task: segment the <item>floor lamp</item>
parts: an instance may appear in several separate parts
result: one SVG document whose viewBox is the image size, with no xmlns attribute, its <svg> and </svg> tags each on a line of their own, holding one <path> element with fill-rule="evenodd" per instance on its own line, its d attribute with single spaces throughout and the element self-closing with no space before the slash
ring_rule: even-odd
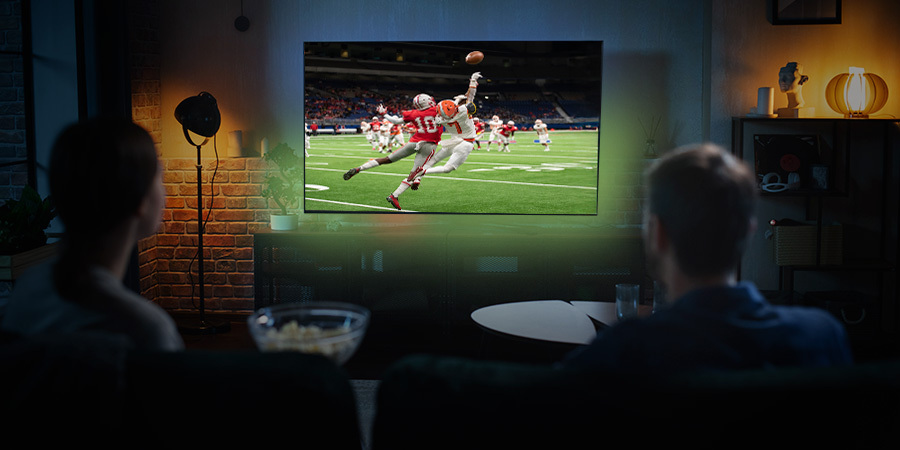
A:
<svg viewBox="0 0 900 450">
<path fill-rule="evenodd" d="M 202 212 L 202 178 L 201 147 L 208 142 L 209 138 L 215 135 L 220 127 L 221 119 L 215 98 L 207 92 L 201 92 L 200 94 L 183 100 L 175 109 L 176 120 L 182 125 L 185 139 L 197 149 L 197 167 L 198 232 L 198 252 L 199 304 L 200 312 L 199 316 L 193 319 L 178 322 L 178 328 L 183 332 L 194 334 L 208 334 L 225 332 L 230 329 L 230 324 L 226 321 L 210 321 L 205 318 L 205 293 L 203 239 L 204 228 Z M 202 142 L 196 144 L 191 136 L 191 132 L 203 138 Z"/>
</svg>

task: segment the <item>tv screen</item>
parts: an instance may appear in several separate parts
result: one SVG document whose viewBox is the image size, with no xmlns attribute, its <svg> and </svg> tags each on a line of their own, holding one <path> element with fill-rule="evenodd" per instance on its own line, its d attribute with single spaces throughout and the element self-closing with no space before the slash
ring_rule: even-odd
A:
<svg viewBox="0 0 900 450">
<path fill-rule="evenodd" d="M 529 41 L 443 42 L 304 42 L 304 105 L 306 136 L 304 212 L 597 215 L 599 126 L 602 61 L 602 41 Z M 484 55 L 479 62 L 467 57 L 474 51 Z"/>
</svg>

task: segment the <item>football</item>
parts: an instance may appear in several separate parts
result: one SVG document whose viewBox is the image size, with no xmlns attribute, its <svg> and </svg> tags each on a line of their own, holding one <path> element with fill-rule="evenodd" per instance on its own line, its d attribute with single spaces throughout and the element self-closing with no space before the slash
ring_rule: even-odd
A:
<svg viewBox="0 0 900 450">
<path fill-rule="evenodd" d="M 472 51 L 467 55 L 465 59 L 466 63 L 474 65 L 480 63 L 484 58 L 484 54 L 480 51 Z"/>
</svg>

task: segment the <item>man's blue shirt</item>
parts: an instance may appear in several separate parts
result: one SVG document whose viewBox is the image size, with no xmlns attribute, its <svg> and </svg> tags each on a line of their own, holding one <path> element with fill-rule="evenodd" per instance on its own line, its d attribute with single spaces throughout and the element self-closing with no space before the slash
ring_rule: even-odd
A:
<svg viewBox="0 0 900 450">
<path fill-rule="evenodd" d="M 593 342 L 570 353 L 562 362 L 562 366 L 588 369 L 661 374 L 685 370 L 722 369 L 746 369 L 788 366 L 826 366 L 852 363 L 852 355 L 844 328 L 832 315 L 818 308 L 791 306 L 775 306 L 768 303 L 752 283 L 743 282 L 736 285 L 697 289 L 688 293 L 666 308 L 648 317 L 622 321 L 600 332 Z"/>
</svg>

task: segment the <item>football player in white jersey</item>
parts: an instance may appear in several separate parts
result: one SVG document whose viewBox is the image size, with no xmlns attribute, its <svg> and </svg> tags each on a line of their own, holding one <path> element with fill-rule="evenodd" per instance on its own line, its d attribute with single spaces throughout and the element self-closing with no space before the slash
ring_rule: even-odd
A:
<svg viewBox="0 0 900 450">
<path fill-rule="evenodd" d="M 535 142 L 543 145 L 545 151 L 549 151 L 550 149 L 549 145 L 551 141 L 550 142 L 549 135 L 549 131 L 547 125 L 543 123 L 541 119 L 536 119 L 533 129 L 537 134 L 538 139 Z"/>
<path fill-rule="evenodd" d="M 387 120 L 383 120 L 380 125 L 378 136 L 379 136 L 379 153 L 391 153 L 391 131 L 393 124 Z"/>
<path fill-rule="evenodd" d="M 487 147 L 487 151 L 490 151 L 490 147 L 491 143 L 497 141 L 499 147 L 499 132 L 500 128 L 503 124 L 502 120 L 496 115 L 494 115 L 491 120 L 488 124 L 490 129 L 490 133 Z"/>
<path fill-rule="evenodd" d="M 360 122 L 360 130 L 365 136 L 368 143 L 374 147 L 376 147 L 372 143 L 372 129 L 370 123 L 365 119 Z"/>
<path fill-rule="evenodd" d="M 474 122 L 472 118 L 476 109 L 473 101 L 478 83 L 477 80 L 482 77 L 479 71 L 472 74 L 468 90 L 465 95 L 458 96 L 453 100 L 443 100 L 437 104 L 438 113 L 435 117 L 435 123 L 442 125 L 450 133 L 450 138 L 438 142 L 442 147 L 435 157 L 430 159 L 422 166 L 414 168 L 406 180 L 416 185 L 425 174 L 448 173 L 453 171 L 463 164 L 473 149 L 476 132 Z M 434 164 L 449 156 L 448 160 L 443 166 L 434 167 Z"/>
</svg>

